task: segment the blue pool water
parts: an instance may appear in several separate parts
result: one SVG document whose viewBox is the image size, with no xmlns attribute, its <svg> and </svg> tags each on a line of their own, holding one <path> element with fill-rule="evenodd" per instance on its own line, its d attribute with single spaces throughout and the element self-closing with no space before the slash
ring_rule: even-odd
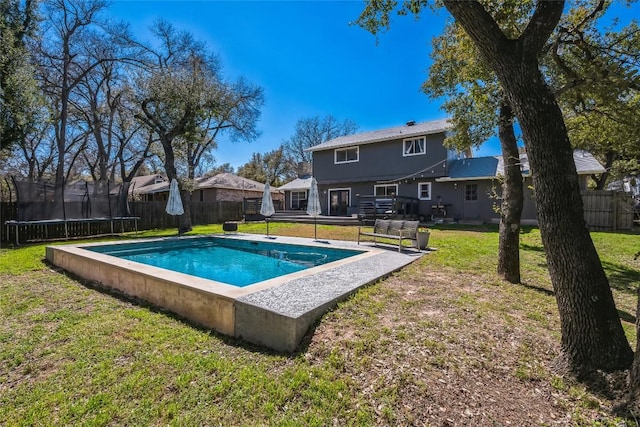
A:
<svg viewBox="0 0 640 427">
<path fill-rule="evenodd" d="M 286 244 L 271 242 L 264 242 L 208 237 L 208 238 L 167 241 L 143 242 L 89 247 L 89 250 L 166 269 L 242 287 L 266 280 L 349 257 L 362 253 L 362 251 Z"/>
</svg>

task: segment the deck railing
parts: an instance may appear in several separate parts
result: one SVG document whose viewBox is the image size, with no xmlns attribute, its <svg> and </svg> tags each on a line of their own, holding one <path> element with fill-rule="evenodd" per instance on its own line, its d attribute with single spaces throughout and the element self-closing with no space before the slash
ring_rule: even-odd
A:
<svg viewBox="0 0 640 427">
<path fill-rule="evenodd" d="M 419 199 L 411 197 L 399 196 L 386 196 L 364 195 L 358 195 L 358 217 L 361 223 L 368 224 L 374 223 L 376 219 L 401 219 L 414 220 L 419 218 Z"/>
</svg>

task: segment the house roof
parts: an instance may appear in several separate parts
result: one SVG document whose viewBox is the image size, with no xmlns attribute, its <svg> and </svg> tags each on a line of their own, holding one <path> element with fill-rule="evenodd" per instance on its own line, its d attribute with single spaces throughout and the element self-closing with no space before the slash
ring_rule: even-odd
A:
<svg viewBox="0 0 640 427">
<path fill-rule="evenodd" d="M 158 174 L 151 174 L 149 175 L 139 176 L 133 177 L 131 181 L 130 188 L 138 188 L 155 184 L 158 180 L 167 181 L 167 179 L 164 175 Z"/>
<path fill-rule="evenodd" d="M 526 153 L 520 153 L 519 156 L 520 166 L 522 174 L 526 176 L 530 174 L 530 167 L 528 157 Z M 499 175 L 504 175 L 505 171 L 504 164 L 504 160 L 503 156 L 497 156 L 498 160 L 498 164 L 496 173 Z M 575 153 L 574 156 L 575 158 Z"/>
<path fill-rule="evenodd" d="M 498 165 L 500 161 L 497 156 L 495 157 L 489 157 L 467 158 L 454 161 L 452 163 L 449 170 L 448 178 L 453 179 L 468 179 L 472 178 L 476 179 L 481 177 L 483 178 L 494 177 L 497 175 Z"/>
<path fill-rule="evenodd" d="M 196 184 L 195 189 L 217 188 L 263 192 L 265 184 L 232 174 L 228 173 L 222 173 L 211 177 L 206 177 L 196 178 Z M 156 184 L 150 184 L 136 190 L 136 194 L 152 194 L 164 192 L 169 192 L 170 182 L 163 182 Z M 272 194 L 281 192 L 276 188 L 271 188 Z"/>
<path fill-rule="evenodd" d="M 312 152 L 365 144 L 374 143 L 397 139 L 423 135 L 442 133 L 448 130 L 452 127 L 447 119 L 442 119 L 433 121 L 410 124 L 384 129 L 339 137 L 306 149 L 305 151 Z"/>
<path fill-rule="evenodd" d="M 297 178 L 290 182 L 279 187 L 278 189 L 282 191 L 309 190 L 311 185 L 311 177 L 307 178 Z"/>
<path fill-rule="evenodd" d="M 229 173 L 223 173 L 207 178 L 202 178 L 197 180 L 196 189 L 215 188 L 221 188 L 239 190 L 249 190 L 251 191 L 264 192 L 265 184 Z M 270 193 L 277 193 L 280 191 L 276 188 L 270 188 Z"/>
<path fill-rule="evenodd" d="M 145 193 L 141 189 L 150 185 L 154 185 L 158 181 L 166 182 L 167 180 L 166 176 L 159 174 L 152 174 L 148 175 L 138 176 L 133 177 L 129 185 L 129 195 L 134 193 L 138 194 Z M 122 185 L 121 183 L 116 186 L 110 190 L 110 194 L 115 195 L 119 194 L 121 190 Z"/>
<path fill-rule="evenodd" d="M 168 192 L 170 187 L 170 183 L 168 181 L 164 181 L 159 183 L 146 185 L 141 187 L 137 187 L 132 191 L 136 194 L 152 194 L 164 192 Z"/>
<path fill-rule="evenodd" d="M 594 156 L 590 153 L 584 150 L 574 150 L 573 156 L 579 174 L 593 174 L 604 173 L 606 170 Z"/>
<path fill-rule="evenodd" d="M 504 161 L 502 156 L 493 156 L 491 157 L 484 157 L 460 159 L 453 161 L 450 167 L 448 176 L 436 179 L 436 181 L 458 181 L 469 180 L 492 179 L 498 176 L 504 175 Z M 578 175 L 588 175 L 592 174 L 603 173 L 605 169 L 591 153 L 583 150 L 574 150 L 573 155 Z M 520 153 L 520 161 L 522 173 L 525 177 L 530 174 L 530 168 L 527 153 Z"/>
</svg>

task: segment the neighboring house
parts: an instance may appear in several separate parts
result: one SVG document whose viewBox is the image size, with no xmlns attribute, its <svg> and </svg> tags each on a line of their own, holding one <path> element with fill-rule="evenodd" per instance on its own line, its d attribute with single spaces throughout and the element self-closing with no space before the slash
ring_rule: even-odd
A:
<svg viewBox="0 0 640 427">
<path fill-rule="evenodd" d="M 617 181 L 612 182 L 607 185 L 607 190 L 612 191 L 623 192 L 628 193 L 631 197 L 631 203 L 633 207 L 635 214 L 634 218 L 636 221 L 640 220 L 640 176 L 630 176 Z"/>
<path fill-rule="evenodd" d="M 130 197 L 137 201 L 164 201 L 168 200 L 168 197 L 170 185 L 170 181 L 164 180 L 166 181 L 160 181 L 155 183 L 142 186 L 129 190 Z"/>
<path fill-rule="evenodd" d="M 207 202 L 234 201 L 241 202 L 246 198 L 261 198 L 264 191 L 265 184 L 229 173 L 223 173 L 210 177 L 206 177 L 196 178 L 196 186 L 192 193 L 192 202 Z M 170 183 L 166 181 L 153 184 L 147 185 L 139 189 L 136 193 L 140 199 L 148 201 L 166 201 L 168 198 Z M 272 197 L 276 205 L 281 204 L 285 196 L 276 188 L 271 188 Z"/>
<path fill-rule="evenodd" d="M 457 153 L 444 147 L 443 141 L 451 126 L 446 119 L 421 123 L 409 122 L 405 125 L 381 130 L 340 137 L 307 149 L 313 153 L 313 171 L 318 183 L 324 215 L 351 215 L 363 211 L 363 204 L 375 200 L 374 209 L 377 215 L 387 213 L 409 215 L 424 220 L 434 217 L 440 217 L 453 220 L 471 220 L 488 223 L 500 217 L 494 210 L 494 205 L 499 203 L 500 179 L 503 169 L 501 156 L 473 158 L 463 158 Z M 586 189 L 587 175 L 604 172 L 601 165 L 588 153 L 580 151 L 574 154 L 582 188 Z M 528 187 L 525 192 L 525 204 L 522 219 L 536 219 L 535 207 L 531 193 Z M 523 153 L 521 160 L 524 176 L 529 177 L 528 158 Z M 385 200 L 393 200 L 395 207 L 390 211 L 389 205 L 381 204 Z M 531 178 L 526 178 L 525 187 L 531 186 Z"/>
<path fill-rule="evenodd" d="M 631 177 L 626 177 L 621 180 L 613 181 L 607 185 L 607 190 L 612 191 L 622 191 L 628 193 L 630 193 L 632 197 L 639 198 L 640 196 L 640 176 L 629 176 Z"/>
<path fill-rule="evenodd" d="M 168 193 L 169 184 L 168 179 L 163 174 L 149 174 L 151 175 L 138 176 L 134 177 L 130 183 L 128 192 L 131 199 L 148 201 L 153 200 L 153 195 L 157 193 L 162 193 L 162 189 L 166 187 Z M 118 186 L 117 192 L 120 191 Z"/>
<path fill-rule="evenodd" d="M 245 198 L 261 198 L 264 192 L 265 184 L 229 173 L 222 173 L 208 178 L 196 178 L 196 188 L 193 193 L 192 201 L 204 201 L 208 202 L 225 201 L 238 201 L 242 202 Z M 277 188 L 271 187 L 270 190 L 274 203 L 277 207 L 282 205 L 284 198 L 284 194 Z"/>
<path fill-rule="evenodd" d="M 308 196 L 311 183 L 311 177 L 304 178 L 298 178 L 278 188 L 280 191 L 284 192 L 284 210 L 305 210 L 307 207 Z"/>
</svg>

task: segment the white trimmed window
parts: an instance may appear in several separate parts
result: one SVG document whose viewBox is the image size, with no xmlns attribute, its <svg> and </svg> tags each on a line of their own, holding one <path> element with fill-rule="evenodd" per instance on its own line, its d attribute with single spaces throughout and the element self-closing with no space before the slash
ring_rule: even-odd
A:
<svg viewBox="0 0 640 427">
<path fill-rule="evenodd" d="M 426 154 L 426 139 L 423 135 L 422 137 L 418 137 L 414 138 L 406 139 L 403 142 L 403 156 L 408 156 L 421 155 Z"/>
<path fill-rule="evenodd" d="M 424 182 L 422 183 L 418 183 L 418 191 L 419 199 L 422 200 L 431 200 L 431 182 Z"/>
<path fill-rule="evenodd" d="M 306 207 L 307 193 L 306 191 L 292 191 L 291 194 L 291 208 L 294 209 L 302 209 Z"/>
<path fill-rule="evenodd" d="M 335 149 L 334 154 L 335 164 L 345 163 L 358 162 L 359 160 L 359 147 L 358 146 L 354 147 L 350 147 L 338 149 Z"/>
<path fill-rule="evenodd" d="M 375 185 L 374 188 L 374 195 L 377 196 L 392 196 L 397 195 L 398 188 L 398 184 L 391 184 L 389 185 Z"/>
</svg>

